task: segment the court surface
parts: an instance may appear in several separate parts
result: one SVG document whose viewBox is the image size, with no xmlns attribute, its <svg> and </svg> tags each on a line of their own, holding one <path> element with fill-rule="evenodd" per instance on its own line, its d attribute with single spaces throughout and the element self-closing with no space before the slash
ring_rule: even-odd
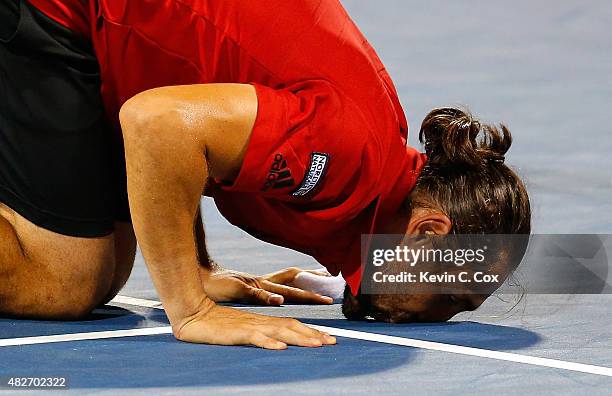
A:
<svg viewBox="0 0 612 396">
<path fill-rule="evenodd" d="M 393 325 L 345 321 L 337 304 L 330 306 L 239 307 L 272 315 L 295 317 L 339 335 L 337 346 L 314 349 L 290 348 L 285 351 L 267 351 L 250 347 L 226 347 L 185 344 L 173 339 L 140 255 L 131 279 L 115 302 L 94 312 L 88 320 L 77 322 L 53 322 L 0 320 L 0 376 L 67 376 L 73 394 L 272 394 L 379 394 L 581 394 L 608 395 L 612 393 L 612 295 L 527 295 L 517 305 L 515 296 L 493 296 L 478 311 L 459 315 L 448 323 Z M 541 233 L 612 233 L 612 132 L 609 120 L 612 86 L 609 76 L 612 59 L 612 4 L 605 1 L 472 2 L 344 1 L 344 5 L 382 57 L 395 81 L 412 128 L 411 143 L 415 145 L 419 122 L 432 107 L 448 104 L 465 104 L 488 121 L 505 121 L 516 139 L 507 159 L 526 178 L 535 210 L 533 231 Z M 317 264 L 308 257 L 258 241 L 229 225 L 217 212 L 212 201 L 204 200 L 204 214 L 211 253 L 224 267 L 255 273 L 264 273 L 290 266 L 317 268 Z"/>
</svg>

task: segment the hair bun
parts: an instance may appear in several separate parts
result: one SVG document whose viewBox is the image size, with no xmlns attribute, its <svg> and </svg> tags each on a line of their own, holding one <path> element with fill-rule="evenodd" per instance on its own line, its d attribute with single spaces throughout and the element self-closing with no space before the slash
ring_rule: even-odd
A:
<svg viewBox="0 0 612 396">
<path fill-rule="evenodd" d="M 419 137 L 420 142 L 424 145 L 428 160 L 431 164 L 476 167 L 486 166 L 490 163 L 503 163 L 505 154 L 511 146 L 512 140 L 510 132 L 504 125 L 497 126 L 482 124 L 468 112 L 457 108 L 447 107 L 432 110 L 425 118 L 421 126 Z"/>
</svg>

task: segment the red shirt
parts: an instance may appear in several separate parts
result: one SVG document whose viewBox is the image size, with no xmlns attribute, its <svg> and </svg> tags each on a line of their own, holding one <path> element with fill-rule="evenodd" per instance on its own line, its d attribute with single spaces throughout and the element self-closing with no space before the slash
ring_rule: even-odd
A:
<svg viewBox="0 0 612 396">
<path fill-rule="evenodd" d="M 32 4 L 63 25 L 91 38 L 101 69 L 102 93 L 109 118 L 118 126 L 117 117 L 121 105 L 132 96 L 147 89 L 170 85 L 231 82 L 254 84 L 258 99 L 258 115 L 239 176 L 230 184 L 212 180 L 208 190 L 222 214 L 232 223 L 263 240 L 312 255 L 333 274 L 342 273 L 354 292 L 358 289 L 361 275 L 360 256 L 360 235 L 375 232 L 395 213 L 412 188 L 426 157 L 406 147 L 407 123 L 392 82 L 375 52 L 339 3 L 331 0 L 206 1 L 198 0 L 31 0 Z"/>
</svg>

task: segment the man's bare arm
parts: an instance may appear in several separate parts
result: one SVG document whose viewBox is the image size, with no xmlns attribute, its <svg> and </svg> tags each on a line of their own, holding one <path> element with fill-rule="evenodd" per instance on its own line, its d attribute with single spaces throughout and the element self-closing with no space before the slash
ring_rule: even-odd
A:
<svg viewBox="0 0 612 396">
<path fill-rule="evenodd" d="M 308 346 L 314 346 L 331 342 L 325 336 L 293 320 L 274 318 L 240 312 L 215 305 L 205 294 L 203 287 L 207 273 L 199 267 L 194 222 L 206 181 L 210 177 L 232 180 L 238 174 L 257 113 L 257 100 L 253 86 L 236 84 L 210 84 L 159 88 L 142 93 L 127 102 L 121 110 L 120 119 L 124 135 L 130 204 L 135 231 L 150 272 L 177 337 L 188 341 L 224 344 L 254 344 L 271 348 L 283 348 L 287 343 Z"/>
</svg>

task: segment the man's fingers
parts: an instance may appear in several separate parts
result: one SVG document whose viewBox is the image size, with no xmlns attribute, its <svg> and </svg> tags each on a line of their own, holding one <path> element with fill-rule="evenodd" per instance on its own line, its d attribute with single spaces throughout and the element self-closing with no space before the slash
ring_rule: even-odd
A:
<svg viewBox="0 0 612 396">
<path fill-rule="evenodd" d="M 254 332 L 250 339 L 251 344 L 265 349 L 280 350 L 287 348 L 287 344 L 281 341 L 276 340 L 260 332 Z"/>
<path fill-rule="evenodd" d="M 297 320 L 290 318 L 281 318 L 262 315 L 246 312 L 222 306 L 213 305 L 205 314 L 187 323 L 177 334 L 178 339 L 188 342 L 224 345 L 253 345 L 267 349 L 285 349 L 290 345 L 306 347 L 318 347 L 335 343 L 329 336 L 324 333 L 309 329 Z"/>
<path fill-rule="evenodd" d="M 302 272 L 306 272 L 325 277 L 331 276 L 328 271 L 324 269 L 312 270 L 303 270 L 297 267 L 291 267 L 279 271 L 262 276 L 261 278 L 268 281 L 279 284 L 284 284 L 286 285 L 292 282 L 298 274 Z"/>
<path fill-rule="evenodd" d="M 336 338 L 332 336 L 327 333 L 319 331 L 308 326 L 298 321 L 291 324 L 290 328 L 295 331 L 305 336 L 310 337 L 317 338 L 321 340 L 324 344 L 331 345 L 336 344 Z"/>
<path fill-rule="evenodd" d="M 251 303 L 259 305 L 272 305 L 276 306 L 281 305 L 284 301 L 284 297 L 271 291 L 266 290 L 259 288 L 249 286 L 245 286 L 245 293 L 244 300 Z"/>
<path fill-rule="evenodd" d="M 295 267 L 291 267 L 279 271 L 262 276 L 261 278 L 268 281 L 275 283 L 281 284 L 285 284 L 291 282 L 299 273 L 303 271 L 302 269 Z"/>
<path fill-rule="evenodd" d="M 320 276 L 327 277 L 332 277 L 332 276 L 327 270 L 323 269 L 319 269 L 315 270 L 305 270 L 301 272 L 305 272 Z"/>
<path fill-rule="evenodd" d="M 324 342 L 320 337 L 316 337 L 305 335 L 290 328 L 286 327 L 281 327 L 279 328 L 272 328 L 269 330 L 273 333 L 270 334 L 273 338 L 285 343 L 291 345 L 306 347 L 318 347 L 322 346 Z"/>
<path fill-rule="evenodd" d="M 328 304 L 333 303 L 333 298 L 326 296 L 322 296 L 312 292 L 289 286 L 281 285 L 268 281 L 262 281 L 261 286 L 266 290 L 273 293 L 284 296 L 285 301 L 301 303 Z"/>
</svg>

